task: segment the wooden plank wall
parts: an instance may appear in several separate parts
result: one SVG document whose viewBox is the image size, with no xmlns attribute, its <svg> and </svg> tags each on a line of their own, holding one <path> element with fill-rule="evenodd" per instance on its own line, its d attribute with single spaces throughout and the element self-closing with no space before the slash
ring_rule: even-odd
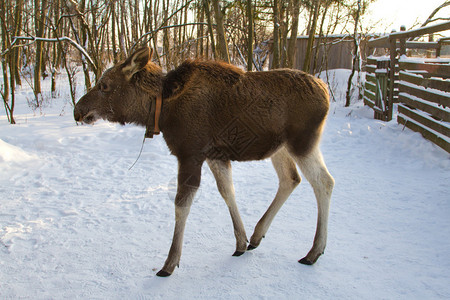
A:
<svg viewBox="0 0 450 300">
<path fill-rule="evenodd" d="M 368 41 L 369 53 L 379 48 L 389 49 L 390 63 L 388 68 L 389 72 L 389 78 L 387 86 L 387 91 L 386 110 L 381 108 L 384 114 L 382 119 L 389 121 L 393 118 L 393 113 L 394 103 L 398 103 L 398 93 L 399 89 L 398 84 L 399 79 L 398 66 L 398 61 L 400 57 L 406 57 L 407 54 L 414 49 L 420 49 L 429 51 L 434 50 L 436 57 L 440 57 L 443 44 L 448 44 L 449 38 L 441 38 L 437 42 L 420 42 L 414 41 L 414 38 L 443 31 L 450 30 L 450 20 L 442 23 L 408 31 L 402 26 L 400 32 L 392 32 L 391 34 L 374 39 Z M 418 64 L 415 68 L 422 69 L 422 72 L 429 71 L 445 79 L 449 77 L 446 69 L 438 72 L 429 68 L 437 68 L 426 64 Z M 378 118 L 378 112 L 375 108 L 375 118 Z M 409 61 L 406 63 L 417 63 L 417 61 Z M 380 108 L 375 101 L 374 107 Z M 371 105 L 368 99 L 366 104 Z M 378 86 L 381 80 L 377 80 Z M 374 99 L 379 100 L 378 95 Z M 367 94 L 370 95 L 370 89 Z M 412 66 L 404 66 L 410 68 Z M 380 90 L 377 86 L 376 90 Z"/>
<path fill-rule="evenodd" d="M 400 60 L 399 85 L 399 100 L 397 121 L 409 128 L 420 133 L 426 138 L 445 150 L 450 153 L 450 82 L 448 79 L 450 76 L 450 60 L 425 60 L 421 62 L 416 59 L 412 60 L 405 58 Z"/>
<path fill-rule="evenodd" d="M 352 61 L 353 41 L 350 37 L 336 36 L 330 36 L 328 37 L 322 37 L 321 43 L 319 47 L 318 54 L 315 58 L 317 63 L 313 73 L 315 73 L 321 70 L 330 69 L 352 69 Z M 297 38 L 296 53 L 294 63 L 295 68 L 302 70 L 304 62 L 307 44 L 308 40 L 308 36 L 301 36 Z M 312 59 L 311 66 L 311 71 L 314 64 L 314 59 Z M 324 55 L 327 53 L 326 62 Z M 316 43 L 318 39 L 316 36 Z M 366 43 L 364 40 L 362 43 Z"/>
<path fill-rule="evenodd" d="M 370 106 L 374 111 L 374 118 L 385 121 L 389 121 L 388 109 L 390 105 L 392 105 L 398 101 L 398 64 L 396 64 L 394 85 L 393 102 L 388 99 L 390 82 L 389 71 L 390 59 L 388 56 L 380 57 L 375 57 L 371 56 L 367 58 L 366 71 L 366 80 L 364 88 L 364 104 Z"/>
<path fill-rule="evenodd" d="M 382 119 L 383 112 L 383 108 L 377 103 L 377 94 L 378 90 L 377 81 L 377 75 L 376 75 L 379 63 L 384 59 L 381 58 L 368 57 L 366 67 L 366 72 L 363 101 L 365 105 L 367 105 L 373 109 L 375 113 L 374 114 L 375 119 Z M 388 61 L 387 59 L 383 61 Z"/>
</svg>

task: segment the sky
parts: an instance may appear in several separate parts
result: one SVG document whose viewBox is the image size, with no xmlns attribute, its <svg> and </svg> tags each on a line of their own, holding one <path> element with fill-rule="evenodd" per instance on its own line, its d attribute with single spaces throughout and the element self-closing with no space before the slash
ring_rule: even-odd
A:
<svg viewBox="0 0 450 300">
<path fill-rule="evenodd" d="M 369 15 L 372 15 L 366 19 L 373 21 L 381 20 L 381 24 L 378 26 L 381 30 L 390 32 L 393 28 L 399 31 L 401 25 L 405 25 L 407 29 L 411 28 L 415 24 L 421 24 L 425 21 L 435 8 L 445 2 L 445 0 L 379 0 L 369 6 Z M 448 5 L 446 8 L 442 9 L 438 15 L 443 16 L 447 15 L 447 18 L 450 14 L 450 8 Z"/>
</svg>

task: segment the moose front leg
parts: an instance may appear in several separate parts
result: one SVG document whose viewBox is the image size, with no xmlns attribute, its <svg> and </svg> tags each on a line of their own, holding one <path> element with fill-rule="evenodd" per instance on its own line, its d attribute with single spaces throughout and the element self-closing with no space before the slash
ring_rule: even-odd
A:
<svg viewBox="0 0 450 300">
<path fill-rule="evenodd" d="M 198 159 L 186 162 L 180 162 L 178 176 L 178 186 L 175 201 L 175 225 L 174 234 L 170 250 L 164 266 L 157 274 L 157 276 L 164 277 L 170 276 L 179 264 L 181 256 L 184 231 L 187 219 L 194 196 L 200 184 L 201 174 L 201 163 L 198 163 Z"/>
<path fill-rule="evenodd" d="M 247 245 L 247 239 L 246 234 L 243 223 L 238 210 L 235 199 L 235 192 L 232 180 L 232 176 L 231 165 L 229 161 L 211 160 L 206 160 L 216 180 L 218 189 L 220 193 L 224 199 L 228 207 L 232 220 L 236 242 L 236 250 L 232 256 L 238 256 L 242 255 L 246 251 Z"/>
</svg>

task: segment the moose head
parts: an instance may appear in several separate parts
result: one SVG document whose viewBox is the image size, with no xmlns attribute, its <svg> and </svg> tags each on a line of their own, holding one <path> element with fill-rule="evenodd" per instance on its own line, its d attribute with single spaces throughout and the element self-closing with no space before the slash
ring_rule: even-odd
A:
<svg viewBox="0 0 450 300">
<path fill-rule="evenodd" d="M 142 47 L 134 52 L 124 61 L 105 71 L 94 87 L 83 96 L 76 105 L 74 111 L 74 117 L 76 121 L 91 124 L 99 119 L 103 119 L 113 122 L 117 122 L 122 124 L 129 123 L 133 123 L 146 126 L 152 101 L 161 91 L 163 74 L 161 68 L 151 62 L 153 50 L 148 47 Z"/>
</svg>

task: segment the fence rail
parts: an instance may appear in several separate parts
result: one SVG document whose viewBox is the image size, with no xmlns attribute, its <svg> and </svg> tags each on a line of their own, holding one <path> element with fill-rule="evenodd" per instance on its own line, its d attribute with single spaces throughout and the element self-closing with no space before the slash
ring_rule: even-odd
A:
<svg viewBox="0 0 450 300">
<path fill-rule="evenodd" d="M 399 85 L 399 100 L 397 121 L 409 128 L 420 133 L 426 138 L 433 142 L 448 152 L 450 151 L 450 81 L 446 80 L 450 74 L 450 60 L 439 60 L 438 63 L 425 60 L 419 63 L 415 58 L 412 62 L 406 58 L 400 60 Z"/>
</svg>

